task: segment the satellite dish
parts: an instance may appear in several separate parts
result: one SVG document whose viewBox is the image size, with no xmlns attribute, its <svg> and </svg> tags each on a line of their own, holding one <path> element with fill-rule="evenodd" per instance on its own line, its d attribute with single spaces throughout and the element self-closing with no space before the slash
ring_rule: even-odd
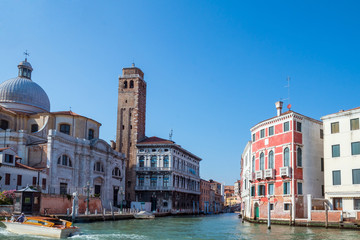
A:
<svg viewBox="0 0 360 240">
<path fill-rule="evenodd" d="M 292 104 L 288 104 L 287 107 L 289 110 L 290 110 L 292 106 L 290 105 Z"/>
</svg>

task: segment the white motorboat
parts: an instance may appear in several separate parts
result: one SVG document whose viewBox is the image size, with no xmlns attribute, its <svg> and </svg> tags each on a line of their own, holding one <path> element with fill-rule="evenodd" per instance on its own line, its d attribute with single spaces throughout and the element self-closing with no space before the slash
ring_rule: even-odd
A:
<svg viewBox="0 0 360 240">
<path fill-rule="evenodd" d="M 145 211 L 141 211 L 139 212 L 134 214 L 133 216 L 137 219 L 154 219 L 155 217 L 155 215 L 153 213 Z"/>
<path fill-rule="evenodd" d="M 56 238 L 65 238 L 79 230 L 77 227 L 71 226 L 71 222 L 59 219 L 47 217 L 27 217 L 23 223 L 17 222 L 8 221 L 8 220 L 2 222 L 6 227 L 7 230 L 14 233 L 19 234 L 33 235 L 49 237 Z"/>
</svg>

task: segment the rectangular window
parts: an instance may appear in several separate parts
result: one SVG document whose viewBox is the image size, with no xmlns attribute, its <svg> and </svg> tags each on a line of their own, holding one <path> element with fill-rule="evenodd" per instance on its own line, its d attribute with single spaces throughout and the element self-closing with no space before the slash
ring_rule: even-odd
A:
<svg viewBox="0 0 360 240">
<path fill-rule="evenodd" d="M 320 129 L 320 138 L 323 139 L 324 133 L 323 134 L 323 129 Z"/>
<path fill-rule="evenodd" d="M 60 183 L 60 194 L 64 194 L 63 195 L 67 194 L 67 183 Z"/>
<path fill-rule="evenodd" d="M 157 185 L 157 176 L 151 176 L 150 181 L 150 186 L 152 187 L 156 187 Z"/>
<path fill-rule="evenodd" d="M 359 155 L 360 153 L 360 142 L 352 142 L 351 145 L 351 149 L 352 155 Z"/>
<path fill-rule="evenodd" d="M 43 178 L 42 181 L 42 189 L 45 190 L 46 190 L 46 178 Z"/>
<path fill-rule="evenodd" d="M 5 154 L 5 162 L 8 163 L 13 163 L 14 156 L 9 154 Z"/>
<path fill-rule="evenodd" d="M 324 158 L 321 158 L 321 170 L 323 173 L 324 169 Z"/>
<path fill-rule="evenodd" d="M 274 127 L 272 126 L 270 127 L 269 128 L 269 136 L 275 135 L 274 134 Z"/>
<path fill-rule="evenodd" d="M 322 196 L 324 196 L 324 185 L 321 185 L 321 188 Z"/>
<path fill-rule="evenodd" d="M 338 144 L 336 145 L 332 145 L 332 157 L 340 157 L 340 145 Z"/>
<path fill-rule="evenodd" d="M 5 176 L 5 185 L 10 185 L 10 176 L 12 176 L 8 173 L 6 173 Z"/>
<path fill-rule="evenodd" d="M 261 196 L 265 196 L 265 185 L 258 185 L 258 195 Z"/>
<path fill-rule="evenodd" d="M 360 210 L 360 199 L 354 199 L 354 210 Z"/>
<path fill-rule="evenodd" d="M 255 132 L 252 136 L 253 141 L 254 143 L 256 139 Z"/>
<path fill-rule="evenodd" d="M 268 195 L 274 195 L 274 184 L 268 184 Z"/>
<path fill-rule="evenodd" d="M 332 172 L 333 180 L 333 185 L 341 185 L 341 171 L 339 170 L 334 171 Z"/>
<path fill-rule="evenodd" d="M 251 196 L 255 196 L 255 186 L 251 186 Z"/>
<path fill-rule="evenodd" d="M 333 204 L 334 210 L 342 210 L 342 198 L 334 198 L 333 200 Z"/>
<path fill-rule="evenodd" d="M 163 186 L 165 187 L 169 186 L 169 176 L 167 175 L 165 175 L 163 179 Z"/>
<path fill-rule="evenodd" d="M 271 203 L 270 206 L 270 210 L 274 210 L 274 204 Z"/>
<path fill-rule="evenodd" d="M 357 119 L 352 119 L 350 120 L 351 130 L 358 130 L 359 128 L 359 118 L 355 118 Z"/>
<path fill-rule="evenodd" d="M 297 126 L 296 124 L 297 128 L 297 131 L 300 132 L 302 131 L 302 123 L 301 122 L 297 122 Z"/>
<path fill-rule="evenodd" d="M 335 123 L 331 123 L 331 132 L 332 134 L 337 133 L 339 133 L 339 122 L 333 122 Z"/>
<path fill-rule="evenodd" d="M 64 133 L 68 135 L 70 135 L 70 125 L 66 124 L 61 124 L 60 127 L 60 132 Z"/>
<path fill-rule="evenodd" d="M 353 184 L 360 184 L 360 169 L 354 169 L 353 168 L 352 173 Z"/>
<path fill-rule="evenodd" d="M 289 203 L 284 203 L 284 210 L 286 211 L 290 210 L 290 208 L 291 204 Z"/>
<path fill-rule="evenodd" d="M 286 195 L 290 194 L 290 182 L 284 182 L 283 185 L 283 194 Z"/>
<path fill-rule="evenodd" d="M 303 193 L 303 186 L 301 182 L 299 182 L 298 181 L 297 186 L 298 195 L 302 195 Z"/>
<path fill-rule="evenodd" d="M 264 138 L 265 136 L 265 129 L 262 129 L 260 132 L 260 138 Z"/>
<path fill-rule="evenodd" d="M 284 131 L 285 132 L 289 131 L 289 122 L 285 122 L 283 125 Z"/>
<path fill-rule="evenodd" d="M 144 186 L 144 177 L 140 176 L 142 177 L 139 176 L 138 181 L 138 185 L 140 186 Z"/>
<path fill-rule="evenodd" d="M 17 175 L 17 186 L 21 186 L 22 184 L 22 175 Z"/>
<path fill-rule="evenodd" d="M 33 177 L 32 185 L 35 186 L 37 185 L 37 177 Z"/>
</svg>

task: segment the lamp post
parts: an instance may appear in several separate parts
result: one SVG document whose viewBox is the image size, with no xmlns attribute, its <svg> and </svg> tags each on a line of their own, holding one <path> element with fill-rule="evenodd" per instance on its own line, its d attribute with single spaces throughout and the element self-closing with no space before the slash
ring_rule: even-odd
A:
<svg viewBox="0 0 360 240">
<path fill-rule="evenodd" d="M 123 211 L 123 196 L 125 193 L 122 186 L 121 188 L 120 186 L 119 194 L 120 192 L 121 200 L 121 214 Z"/>
<path fill-rule="evenodd" d="M 83 188 L 87 195 L 87 200 L 86 198 L 87 204 L 86 212 L 84 213 L 88 214 L 89 208 L 89 200 L 91 188 L 90 186 L 90 182 L 88 181 L 86 186 Z"/>
</svg>

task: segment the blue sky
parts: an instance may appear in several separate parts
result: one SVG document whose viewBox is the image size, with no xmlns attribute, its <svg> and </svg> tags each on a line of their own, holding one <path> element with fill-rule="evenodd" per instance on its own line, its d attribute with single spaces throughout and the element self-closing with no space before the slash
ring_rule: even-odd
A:
<svg viewBox="0 0 360 240">
<path fill-rule="evenodd" d="M 34 69 L 32 77 L 47 93 L 50 99 L 52 111 L 70 110 L 102 122 L 101 137 L 107 141 L 115 139 L 118 78 L 123 67 L 130 67 L 132 62 L 144 71 L 147 84 L 147 111 L 146 135 L 167 138 L 172 128 L 174 141 L 204 159 L 201 163 L 201 177 L 207 179 L 211 178 L 230 185 L 239 178 L 241 153 L 250 137 L 250 127 L 276 114 L 274 102 L 288 97 L 286 77 L 291 76 L 290 100 L 293 111 L 318 119 L 324 115 L 359 106 L 360 48 L 360 4 L 356 1 L 197 1 L 188 0 L 168 1 L 11 1 L 1 0 L 0 8 L 0 81 L 4 81 L 17 75 L 17 65 L 24 57 L 22 53 L 27 49 L 31 54 L 29 59 Z"/>
</svg>

